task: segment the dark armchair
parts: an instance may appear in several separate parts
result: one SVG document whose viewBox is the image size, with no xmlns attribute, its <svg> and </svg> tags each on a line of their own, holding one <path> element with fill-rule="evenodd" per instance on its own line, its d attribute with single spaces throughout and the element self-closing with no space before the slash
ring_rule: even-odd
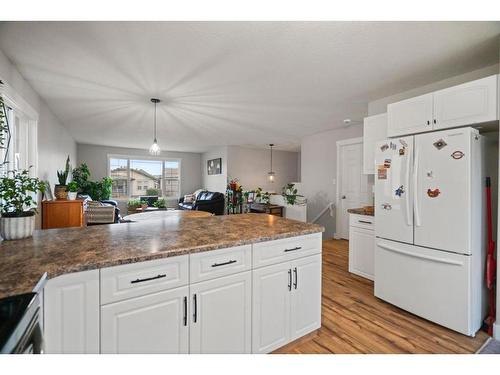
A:
<svg viewBox="0 0 500 375">
<path fill-rule="evenodd" d="M 184 197 L 180 198 L 178 206 L 180 210 L 193 210 L 204 211 L 212 213 L 216 215 L 224 215 L 225 197 L 223 193 L 217 192 L 201 191 L 193 202 L 190 203 L 184 202 Z"/>
</svg>

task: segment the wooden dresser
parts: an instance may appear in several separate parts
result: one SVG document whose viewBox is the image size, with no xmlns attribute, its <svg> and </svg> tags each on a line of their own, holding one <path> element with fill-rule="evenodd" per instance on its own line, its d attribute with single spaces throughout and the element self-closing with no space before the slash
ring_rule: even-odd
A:
<svg viewBox="0 0 500 375">
<path fill-rule="evenodd" d="M 73 227 L 80 227 L 84 225 L 83 212 L 83 200 L 55 200 L 51 201 L 42 201 L 42 229 Z"/>
</svg>

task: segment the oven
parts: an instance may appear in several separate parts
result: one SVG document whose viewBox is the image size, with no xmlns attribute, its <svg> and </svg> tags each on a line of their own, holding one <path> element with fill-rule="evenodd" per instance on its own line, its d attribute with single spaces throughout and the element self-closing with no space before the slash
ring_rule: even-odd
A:
<svg viewBox="0 0 500 375">
<path fill-rule="evenodd" d="M 36 293 L 29 293 L 0 299 L 0 353 L 5 354 L 39 354 L 43 353 L 43 338 L 41 324 L 41 311 L 40 296 Z"/>
</svg>

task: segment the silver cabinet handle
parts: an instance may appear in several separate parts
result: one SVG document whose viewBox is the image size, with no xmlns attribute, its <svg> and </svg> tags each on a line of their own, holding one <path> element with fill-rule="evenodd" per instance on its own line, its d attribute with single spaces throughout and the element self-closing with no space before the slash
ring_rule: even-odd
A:
<svg viewBox="0 0 500 375">
<path fill-rule="evenodd" d="M 292 271 L 290 268 L 288 271 L 289 281 L 288 286 L 288 290 L 291 291 L 292 287 Z"/>
<path fill-rule="evenodd" d="M 295 281 L 294 282 L 294 288 L 297 289 L 298 281 L 298 276 L 297 267 L 295 267 L 294 270 Z"/>
</svg>

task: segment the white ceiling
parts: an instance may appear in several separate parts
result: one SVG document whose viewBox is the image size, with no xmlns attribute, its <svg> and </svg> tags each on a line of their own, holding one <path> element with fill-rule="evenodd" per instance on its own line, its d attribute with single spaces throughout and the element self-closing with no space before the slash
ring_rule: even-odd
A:
<svg viewBox="0 0 500 375">
<path fill-rule="evenodd" d="M 215 145 L 263 145 L 274 142 L 280 148 L 294 148 L 303 136 L 343 126 L 343 118 L 361 119 L 365 115 L 369 101 L 493 64 L 498 62 L 499 22 L 102 22 L 2 22 L 0 26 L 0 47 L 79 142 L 124 147 L 148 148 L 152 140 L 153 107 L 149 100 L 153 96 L 162 99 L 158 114 L 158 140 L 164 150 L 204 151 Z"/>
</svg>

